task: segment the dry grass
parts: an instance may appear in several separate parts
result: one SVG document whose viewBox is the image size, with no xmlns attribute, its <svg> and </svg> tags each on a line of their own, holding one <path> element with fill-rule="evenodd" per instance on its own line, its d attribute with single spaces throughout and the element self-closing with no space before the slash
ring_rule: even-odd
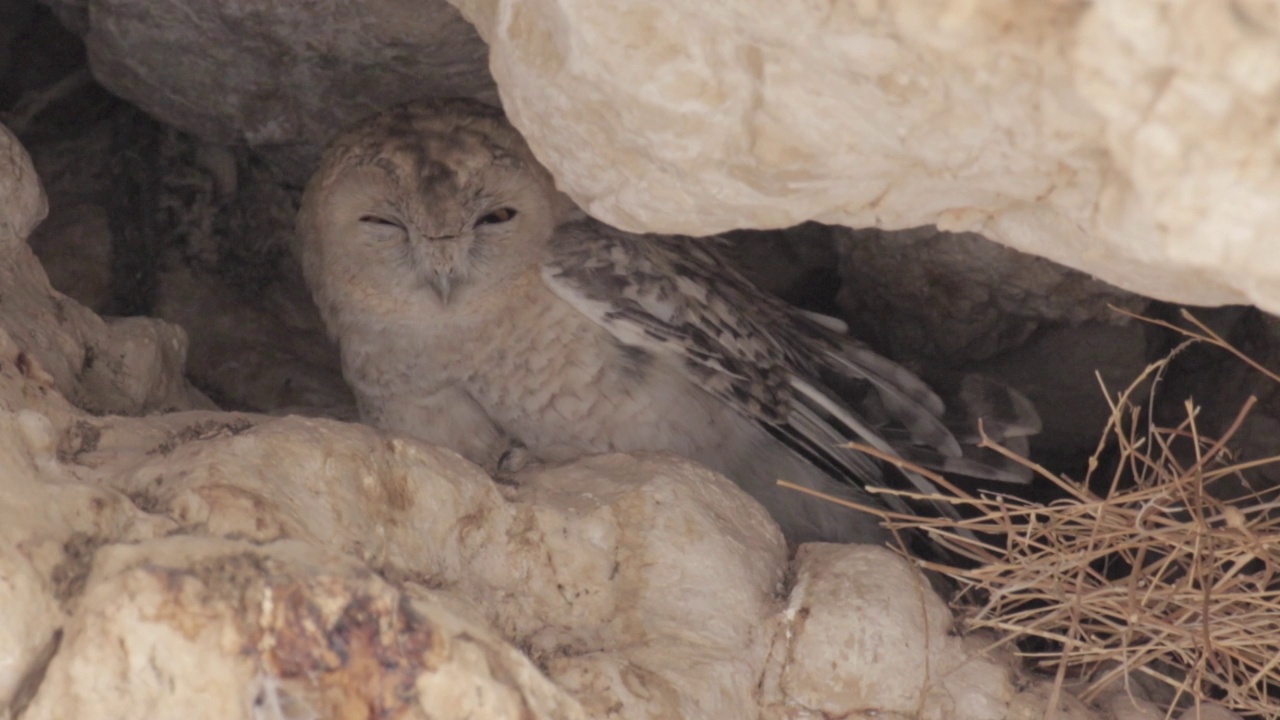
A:
<svg viewBox="0 0 1280 720">
<path fill-rule="evenodd" d="M 1150 366 L 1129 388 L 1110 400 L 1112 412 L 1088 474 L 1099 474 L 1099 458 L 1109 445 L 1121 457 L 1109 478 L 1066 479 L 1031 465 L 1064 496 L 1046 505 L 998 494 L 970 494 L 931 474 L 944 491 L 943 500 L 972 509 L 964 521 L 904 516 L 879 511 L 891 528 L 915 528 L 978 563 L 972 568 L 923 563 L 961 583 L 956 606 L 968 627 L 996 629 L 1038 667 L 1056 672 L 1059 684 L 1067 677 L 1084 680 L 1086 700 L 1105 686 L 1140 672 L 1168 685 L 1176 696 L 1174 706 L 1213 700 L 1244 713 L 1280 719 L 1280 512 L 1280 489 L 1270 488 L 1225 502 L 1211 492 L 1215 483 L 1260 465 L 1280 463 L 1280 457 L 1244 462 L 1233 457 L 1230 442 L 1257 400 L 1250 398 L 1221 438 L 1204 438 L 1197 426 L 1197 409 L 1187 402 L 1185 419 L 1176 427 L 1154 427 L 1135 399 L 1145 382 L 1159 378 L 1168 359 Z M 1199 329 L 1187 342 L 1207 342 L 1227 349 L 1280 384 L 1280 378 L 1235 350 L 1208 328 L 1186 315 Z M 1103 495 L 1088 489 L 1105 486 Z M 964 529 L 985 541 L 966 537 Z"/>
</svg>

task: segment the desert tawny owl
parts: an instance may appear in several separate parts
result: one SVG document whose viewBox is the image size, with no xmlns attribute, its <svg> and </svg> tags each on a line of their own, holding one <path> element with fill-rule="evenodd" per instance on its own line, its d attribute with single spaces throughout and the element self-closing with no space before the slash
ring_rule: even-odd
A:
<svg viewBox="0 0 1280 720">
<path fill-rule="evenodd" d="M 944 404 L 918 377 L 839 332 L 839 322 L 802 312 L 758 290 L 724 261 L 719 240 L 629 234 L 583 216 L 554 186 L 552 179 L 499 111 L 469 100 L 430 100 L 390 109 L 334 140 L 306 190 L 298 221 L 298 251 L 308 283 L 330 333 L 340 344 L 343 367 L 365 422 L 457 450 L 483 465 L 516 442 L 541 461 L 554 462 L 606 451 L 668 451 L 696 460 L 731 478 L 768 508 L 792 541 L 877 541 L 885 537 L 872 517 L 775 485 L 780 477 L 828 493 L 872 502 L 859 488 L 874 485 L 931 491 L 923 477 L 897 470 L 841 445 L 853 438 L 878 449 L 969 473 L 1008 478 L 1004 471 L 964 459 L 957 437 L 941 420 Z M 1010 394 L 1012 416 L 1035 418 L 1023 399 Z M 906 510 L 901 500 L 881 495 L 877 501 Z"/>
</svg>

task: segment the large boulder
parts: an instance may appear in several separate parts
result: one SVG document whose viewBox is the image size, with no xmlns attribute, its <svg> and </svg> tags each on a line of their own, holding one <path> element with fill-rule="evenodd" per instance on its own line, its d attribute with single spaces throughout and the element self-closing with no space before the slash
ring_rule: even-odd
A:
<svg viewBox="0 0 1280 720">
<path fill-rule="evenodd" d="M 1209 3 L 1192 0 L 1114 0 L 1038 3 L 915 0 L 887 3 L 777 3 L 761 0 L 709 4 L 654 0 L 602 4 L 581 0 L 453 0 L 491 45 L 491 66 L 508 113 L 565 191 L 593 215 L 624 229 L 703 234 L 741 227 L 783 227 L 810 219 L 852 227 L 905 228 L 932 224 L 949 231 L 970 231 L 1086 272 L 1133 292 L 1191 304 L 1250 303 L 1280 313 L 1280 255 L 1269 250 L 1280 215 L 1275 118 L 1280 77 L 1280 25 L 1273 2 Z"/>
</svg>

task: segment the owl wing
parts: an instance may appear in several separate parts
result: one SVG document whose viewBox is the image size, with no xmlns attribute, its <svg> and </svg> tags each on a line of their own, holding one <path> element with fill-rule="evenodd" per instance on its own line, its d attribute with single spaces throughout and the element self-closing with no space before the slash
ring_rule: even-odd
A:
<svg viewBox="0 0 1280 720">
<path fill-rule="evenodd" d="M 960 458 L 959 444 L 941 419 L 944 407 L 938 396 L 913 374 L 832 329 L 829 319 L 818 320 L 761 291 L 725 263 L 719 249 L 724 239 L 627 234 L 589 219 L 558 227 L 541 275 L 553 293 L 604 328 L 620 343 L 673 359 L 696 385 L 754 421 L 794 451 L 835 478 L 861 486 L 883 486 L 934 495 L 938 490 L 925 478 L 913 472 L 885 472 L 869 457 L 843 446 L 855 439 L 891 455 L 899 454 L 876 426 L 888 424 L 910 444 L 940 458 Z M 910 512 L 900 497 L 881 495 L 895 510 Z M 955 516 L 948 503 L 933 503 L 935 512 Z"/>
</svg>

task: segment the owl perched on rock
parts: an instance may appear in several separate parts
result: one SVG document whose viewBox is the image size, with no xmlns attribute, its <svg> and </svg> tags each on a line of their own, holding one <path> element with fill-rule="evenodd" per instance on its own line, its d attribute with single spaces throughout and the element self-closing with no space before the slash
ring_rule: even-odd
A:
<svg viewBox="0 0 1280 720">
<path fill-rule="evenodd" d="M 474 101 L 454 99 L 418 102 L 386 111 L 334 140 L 307 187 L 298 219 L 298 250 L 305 276 L 330 333 L 340 344 L 344 372 L 367 423 L 451 448 L 488 467 L 513 445 L 548 463 L 600 452 L 668 451 L 691 458 L 729 477 L 768 508 L 791 541 L 871 542 L 886 537 L 873 517 L 776 485 L 780 478 L 831 494 L 908 510 L 901 498 L 883 495 L 872 501 L 860 488 L 869 485 L 933 492 L 929 482 L 842 446 L 850 439 L 932 466 L 998 479 L 1020 479 L 1020 475 L 966 458 L 956 435 L 943 421 L 944 403 L 919 378 L 843 334 L 839 321 L 800 311 L 758 290 L 722 259 L 722 240 L 629 234 L 587 218 L 562 194 L 500 111 Z M 1037 422 L 1029 404 L 1018 395 L 994 393 L 987 432 L 1030 433 Z M 978 394 L 991 398 L 990 385 L 977 385 Z"/>
</svg>

